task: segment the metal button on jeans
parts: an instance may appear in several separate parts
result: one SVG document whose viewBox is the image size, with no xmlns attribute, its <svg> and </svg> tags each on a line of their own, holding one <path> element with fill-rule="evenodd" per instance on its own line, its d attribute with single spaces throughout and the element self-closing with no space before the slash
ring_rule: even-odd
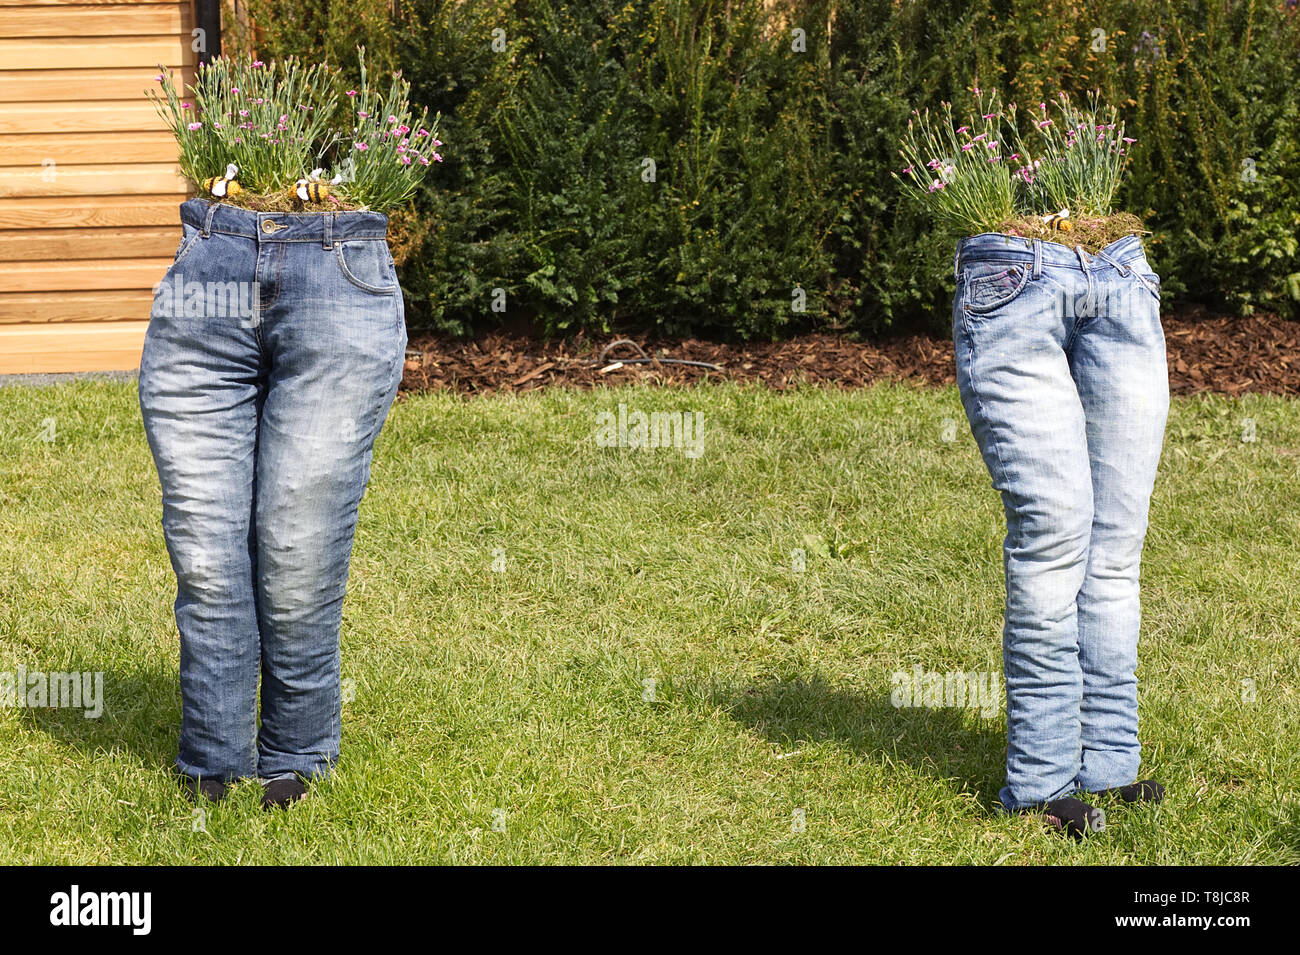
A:
<svg viewBox="0 0 1300 955">
<path fill-rule="evenodd" d="M 264 220 L 262 224 L 262 230 L 264 233 L 271 234 L 275 233 L 279 227 L 275 221 L 271 220 Z"/>
</svg>

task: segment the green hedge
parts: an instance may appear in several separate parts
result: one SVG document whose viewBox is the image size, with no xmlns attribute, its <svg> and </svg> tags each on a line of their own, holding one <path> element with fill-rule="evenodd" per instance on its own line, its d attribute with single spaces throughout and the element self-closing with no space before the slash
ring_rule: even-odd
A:
<svg viewBox="0 0 1300 955">
<path fill-rule="evenodd" d="M 444 156 L 408 214 L 393 217 L 412 327 L 466 333 L 509 324 L 531 324 L 544 333 L 649 329 L 672 334 L 773 339 L 813 327 L 868 333 L 917 320 L 943 329 L 950 313 L 952 237 L 935 234 L 889 176 L 910 109 L 950 100 L 964 109 L 973 86 L 996 86 L 1024 105 L 1056 91 L 1101 88 L 1139 140 L 1121 204 L 1147 220 L 1150 256 L 1173 297 L 1243 314 L 1260 308 L 1300 318 L 1300 16 L 1290 1 L 1198 0 L 972 0 L 824 0 L 820 2 L 673 0 L 616 3 L 611 0 L 251 0 L 260 57 L 294 53 L 355 68 L 353 48 L 364 43 L 373 65 L 403 69 L 417 101 L 443 113 Z M 228 30 L 227 47 L 252 49 L 237 29 Z"/>
</svg>

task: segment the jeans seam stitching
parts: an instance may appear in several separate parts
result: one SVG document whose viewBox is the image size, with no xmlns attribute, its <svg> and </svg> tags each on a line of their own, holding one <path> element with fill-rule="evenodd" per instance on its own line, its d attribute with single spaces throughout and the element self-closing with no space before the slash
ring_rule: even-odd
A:
<svg viewBox="0 0 1300 955">
<path fill-rule="evenodd" d="M 974 369 L 974 354 L 976 347 L 975 337 L 967 327 L 966 332 L 968 343 L 966 360 L 967 368 L 967 377 L 971 384 L 971 389 L 975 399 L 975 410 L 981 419 L 988 422 L 988 418 L 984 410 L 984 401 L 976 380 Z M 1000 447 L 1000 441 L 992 424 L 989 423 L 989 432 L 995 458 L 997 462 L 999 474 L 994 476 L 995 480 L 1005 485 L 1006 471 Z M 1017 521 L 1015 545 L 1019 545 L 1020 527 Z"/>
</svg>

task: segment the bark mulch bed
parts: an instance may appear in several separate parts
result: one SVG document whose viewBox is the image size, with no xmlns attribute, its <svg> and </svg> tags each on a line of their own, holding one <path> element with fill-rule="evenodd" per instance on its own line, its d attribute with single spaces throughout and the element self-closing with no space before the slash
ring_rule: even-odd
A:
<svg viewBox="0 0 1300 955">
<path fill-rule="evenodd" d="M 857 343 L 830 333 L 809 334 L 781 343 L 722 344 L 691 339 L 664 341 L 635 336 L 635 343 L 616 344 L 620 336 L 547 343 L 524 335 L 500 333 L 469 340 L 414 335 L 409 344 L 402 387 L 404 391 L 449 390 L 468 395 L 524 391 L 556 385 L 580 388 L 643 381 L 664 384 L 689 384 L 707 380 L 760 381 L 779 391 L 807 383 L 856 388 L 881 380 L 906 381 L 933 386 L 955 382 L 951 340 L 922 334 L 900 335 Z M 1193 310 L 1164 318 L 1171 389 L 1176 394 L 1211 392 L 1232 395 L 1254 392 L 1300 395 L 1300 323 L 1269 315 L 1238 318 L 1215 316 Z M 662 360 L 675 359 L 716 365 L 717 369 Z"/>
</svg>

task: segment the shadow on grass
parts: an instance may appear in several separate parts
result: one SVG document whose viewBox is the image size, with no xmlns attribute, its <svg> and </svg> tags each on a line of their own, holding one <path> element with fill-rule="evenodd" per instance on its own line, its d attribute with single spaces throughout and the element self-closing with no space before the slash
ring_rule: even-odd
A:
<svg viewBox="0 0 1300 955">
<path fill-rule="evenodd" d="M 978 712 L 951 708 L 895 707 L 887 692 L 877 696 L 838 688 L 816 676 L 809 680 L 781 680 L 759 685 L 717 687 L 710 695 L 711 702 L 727 711 L 732 718 L 783 748 L 797 748 L 801 743 L 834 741 L 857 753 L 903 763 L 963 790 L 974 792 L 981 805 L 992 812 L 1004 777 L 1005 741 L 1003 722 L 981 718 Z"/>
<path fill-rule="evenodd" d="M 180 722 L 180 695 L 178 674 L 172 669 L 103 670 L 101 661 L 61 662 L 57 667 L 62 672 L 102 673 L 102 711 L 98 717 L 87 718 L 85 708 L 29 708 L 22 710 L 26 724 L 64 744 L 77 748 L 92 757 L 105 752 L 133 754 L 148 770 L 170 769 L 174 763 Z"/>
</svg>

